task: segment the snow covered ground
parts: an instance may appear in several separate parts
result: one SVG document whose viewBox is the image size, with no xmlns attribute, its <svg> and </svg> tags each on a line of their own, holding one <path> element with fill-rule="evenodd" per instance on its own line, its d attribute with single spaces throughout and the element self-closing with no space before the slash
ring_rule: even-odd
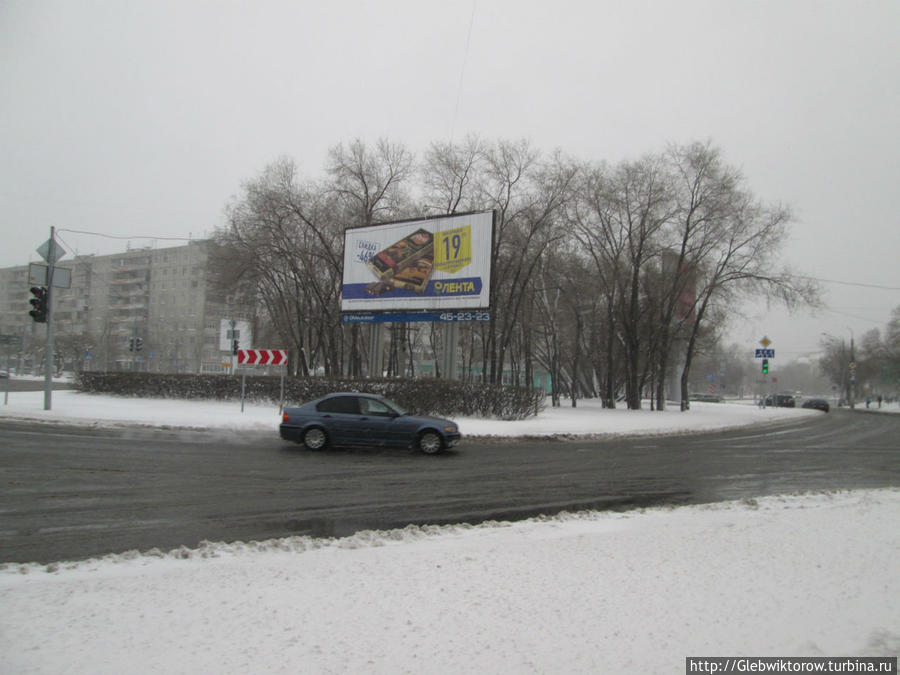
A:
<svg viewBox="0 0 900 675">
<path fill-rule="evenodd" d="M 819 411 L 768 407 L 762 410 L 751 403 L 693 403 L 690 413 L 683 414 L 676 407 L 663 411 L 617 409 L 604 411 L 596 400 L 580 401 L 574 410 L 569 403 L 559 408 L 548 407 L 535 418 L 516 422 L 455 417 L 464 436 L 510 436 L 604 434 L 659 434 L 689 432 L 782 421 L 799 417 L 822 415 Z M 51 411 L 43 410 L 44 392 L 10 392 L 7 405 L 0 405 L 0 418 L 42 419 L 101 426 L 128 424 L 190 428 L 210 428 L 271 431 L 276 434 L 280 418 L 277 405 L 245 403 L 243 413 L 239 401 L 188 401 L 173 399 L 141 399 L 79 393 L 73 390 L 53 391 Z"/>
<path fill-rule="evenodd" d="M 591 512 L 480 526 L 415 527 L 335 539 L 291 538 L 264 542 L 207 543 L 196 550 L 154 551 L 48 565 L 8 564 L 0 567 L 0 673 L 684 673 L 686 656 L 897 656 L 900 644 L 900 487 L 891 489 L 780 496 L 709 505 L 613 513 Z M 271 430 L 278 424 L 276 408 L 238 404 L 126 399 L 54 391 L 52 412 L 42 411 L 43 393 L 11 393 L 0 418 L 61 419 L 92 425 L 137 424 Z M 535 420 L 518 423 L 459 419 L 464 435 L 673 433 L 763 423 L 822 413 L 729 404 L 696 404 L 692 412 L 604 411 L 587 401 L 575 408 L 548 409 Z"/>
</svg>

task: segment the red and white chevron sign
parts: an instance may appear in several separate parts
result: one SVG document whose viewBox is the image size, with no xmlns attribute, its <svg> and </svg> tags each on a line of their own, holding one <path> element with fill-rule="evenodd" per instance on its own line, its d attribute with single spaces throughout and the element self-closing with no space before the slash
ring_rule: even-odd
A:
<svg viewBox="0 0 900 675">
<path fill-rule="evenodd" d="M 249 365 L 285 365 L 287 362 L 287 350 L 277 349 L 238 349 L 238 364 Z"/>
</svg>

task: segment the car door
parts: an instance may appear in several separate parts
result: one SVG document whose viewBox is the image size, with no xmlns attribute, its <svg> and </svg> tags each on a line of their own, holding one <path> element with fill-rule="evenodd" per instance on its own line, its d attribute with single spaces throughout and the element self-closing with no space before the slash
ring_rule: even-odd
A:
<svg viewBox="0 0 900 675">
<path fill-rule="evenodd" d="M 334 396 L 321 402 L 317 407 L 322 423 L 325 427 L 333 443 L 338 445 L 345 444 L 356 444 L 363 436 L 363 432 L 358 397 L 347 395 L 345 396 Z"/>
<path fill-rule="evenodd" d="M 361 396 L 359 403 L 365 435 L 369 443 L 379 445 L 391 445 L 393 423 L 396 415 L 392 409 L 380 400 Z"/>
</svg>

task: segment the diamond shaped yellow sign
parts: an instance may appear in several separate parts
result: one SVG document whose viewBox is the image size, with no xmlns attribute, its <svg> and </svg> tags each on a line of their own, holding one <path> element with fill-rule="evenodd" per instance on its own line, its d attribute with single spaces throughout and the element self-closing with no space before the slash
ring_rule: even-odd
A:
<svg viewBox="0 0 900 675">
<path fill-rule="evenodd" d="M 767 348 L 772 342 L 768 337 L 764 337 L 760 340 L 760 344 L 765 348 Z"/>
</svg>

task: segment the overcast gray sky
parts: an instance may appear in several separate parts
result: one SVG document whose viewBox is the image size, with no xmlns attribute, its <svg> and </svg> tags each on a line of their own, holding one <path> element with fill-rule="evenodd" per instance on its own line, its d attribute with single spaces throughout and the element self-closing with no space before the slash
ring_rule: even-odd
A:
<svg viewBox="0 0 900 675">
<path fill-rule="evenodd" d="M 650 1 L 408 0 L 249 1 L 0 0 L 0 268 L 39 260 L 33 249 L 47 239 L 51 225 L 61 228 L 63 244 L 79 253 L 109 253 L 140 245 L 178 245 L 176 238 L 207 236 L 223 222 L 223 209 L 242 184 L 282 154 L 294 158 L 309 178 L 320 176 L 329 147 L 358 138 L 371 143 L 384 136 L 420 153 L 433 141 L 459 140 L 471 132 L 490 140 L 527 138 L 538 148 L 612 163 L 663 150 L 668 142 L 712 141 L 764 202 L 791 204 L 797 216 L 784 258 L 804 274 L 824 280 L 828 309 L 814 316 L 748 307 L 749 318 L 732 322 L 731 338 L 751 348 L 767 333 L 780 361 L 817 349 L 822 331 L 845 339 L 885 325 L 900 300 L 900 8 L 899 0 L 694 0 Z M 64 231 L 90 231 L 134 239 L 107 239 Z"/>
</svg>

